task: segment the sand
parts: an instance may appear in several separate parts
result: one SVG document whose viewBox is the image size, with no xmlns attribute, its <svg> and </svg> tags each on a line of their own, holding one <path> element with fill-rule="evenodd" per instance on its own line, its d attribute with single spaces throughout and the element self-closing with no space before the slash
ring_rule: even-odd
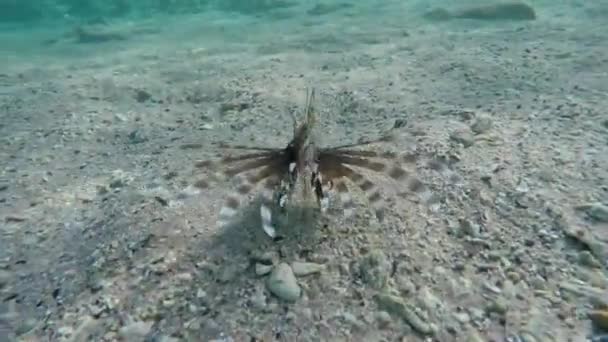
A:
<svg viewBox="0 0 608 342">
<path fill-rule="evenodd" d="M 127 39 L 89 44 L 77 43 L 68 29 L 57 27 L 33 28 L 26 36 L 10 32 L 0 35 L 4 60 L 0 71 L 0 337 L 33 341 L 162 341 L 580 341 L 601 331 L 588 317 L 589 312 L 600 326 L 608 297 L 608 226 L 603 205 L 608 205 L 608 30 L 599 29 L 606 20 L 599 3 L 575 7 L 574 3 L 536 5 L 537 20 L 493 22 L 466 20 L 426 21 L 423 15 L 434 4 L 387 2 L 336 7 L 336 11 L 313 11 L 305 4 L 259 17 L 217 12 L 152 18 L 144 22 L 109 22 L 104 29 L 122 33 Z M 303 108 L 306 87 L 315 86 L 324 144 L 346 143 L 398 125 L 398 140 L 385 148 L 400 152 L 411 150 L 448 157 L 459 182 L 420 166 L 417 173 L 444 200 L 435 212 L 411 198 L 393 200 L 385 222 L 377 222 L 361 197 L 356 218 L 351 220 L 329 213 L 311 233 L 277 244 L 265 238 L 254 218 L 246 216 L 227 230 L 214 225 L 223 200 L 233 189 L 228 183 L 197 194 L 188 187 L 199 179 L 194 161 L 217 156 L 216 141 L 281 147 L 291 138 L 291 111 Z M 279 299 L 266 285 L 278 274 L 287 274 L 290 300 Z"/>
</svg>

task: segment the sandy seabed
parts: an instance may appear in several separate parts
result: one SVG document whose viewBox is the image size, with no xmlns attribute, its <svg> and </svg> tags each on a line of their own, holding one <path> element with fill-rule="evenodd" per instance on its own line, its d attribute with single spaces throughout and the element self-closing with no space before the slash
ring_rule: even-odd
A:
<svg viewBox="0 0 608 342">
<path fill-rule="evenodd" d="M 600 332 L 608 319 L 608 181 L 608 30 L 601 29 L 608 17 L 604 4 L 576 6 L 574 2 L 537 8 L 537 20 L 512 22 L 425 21 L 422 8 L 389 0 L 380 7 L 352 6 L 322 15 L 305 14 L 305 7 L 260 18 L 213 13 L 153 18 L 147 21 L 107 24 L 127 39 L 102 43 L 78 44 L 60 28 L 33 29 L 22 37 L 7 32 L 0 37 L 6 59 L 0 68 L 0 337 L 27 341 L 373 341 L 581 341 Z M 200 178 L 194 161 L 218 155 L 212 143 L 220 141 L 281 147 L 292 137 L 291 111 L 303 108 L 306 87 L 315 87 L 323 144 L 347 143 L 395 127 L 399 138 L 383 148 L 448 157 L 457 182 L 419 164 L 416 172 L 443 201 L 433 212 L 414 199 L 393 198 L 385 222 L 375 222 L 361 195 L 356 219 L 328 215 L 312 234 L 275 244 L 264 237 L 255 220 L 247 217 L 226 230 L 214 225 L 223 200 L 233 189 L 228 183 L 197 193 L 187 190 Z M 283 300 L 269 290 L 268 279 L 286 274 L 286 284 L 302 292 L 294 303 Z"/>
</svg>

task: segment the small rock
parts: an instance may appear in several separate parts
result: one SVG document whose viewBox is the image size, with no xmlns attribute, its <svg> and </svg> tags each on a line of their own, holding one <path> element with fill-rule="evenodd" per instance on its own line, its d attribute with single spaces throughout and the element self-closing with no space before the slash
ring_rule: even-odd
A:
<svg viewBox="0 0 608 342">
<path fill-rule="evenodd" d="M 341 275 L 346 276 L 346 275 L 350 275 L 351 271 L 350 269 L 350 265 L 347 263 L 340 263 L 338 267 Z"/>
<path fill-rule="evenodd" d="M 255 291 L 255 292 L 250 299 L 250 302 L 253 308 L 254 308 L 261 311 L 265 309 L 267 305 L 266 302 L 266 296 L 263 291 L 257 290 L 259 291 Z"/>
<path fill-rule="evenodd" d="M 400 298 L 396 296 L 388 294 L 379 294 L 374 297 L 380 309 L 403 319 L 417 331 L 422 334 L 428 335 L 433 333 L 434 331 L 433 327 L 429 324 L 425 323 L 415 312 L 415 308 L 407 304 Z"/>
<path fill-rule="evenodd" d="M 17 336 L 20 336 L 26 334 L 36 327 L 37 321 L 34 319 L 30 318 L 20 322 L 17 326 L 15 332 Z M 0 333 L 0 337 L 2 336 Z"/>
<path fill-rule="evenodd" d="M 124 115 L 120 113 L 115 113 L 114 116 L 114 118 L 118 121 L 122 122 L 126 122 L 127 121 L 127 117 Z"/>
<path fill-rule="evenodd" d="M 533 289 L 541 290 L 545 288 L 546 282 L 544 278 L 542 276 L 538 275 L 534 275 L 529 281 L 529 282 Z"/>
<path fill-rule="evenodd" d="M 502 292 L 501 289 L 494 285 L 490 283 L 486 282 L 484 282 L 483 285 L 484 289 L 495 294 L 499 294 Z"/>
<path fill-rule="evenodd" d="M 98 318 L 106 311 L 106 307 L 102 305 L 98 304 L 91 304 L 93 305 L 89 305 L 89 310 L 91 314 L 94 318 Z"/>
<path fill-rule="evenodd" d="M 194 197 L 200 194 L 200 189 L 204 189 L 209 184 L 204 180 L 200 180 L 190 185 L 180 191 L 176 196 L 178 200 L 183 200 Z"/>
<path fill-rule="evenodd" d="M 579 254 L 579 261 L 582 265 L 587 266 L 593 268 L 601 268 L 602 264 L 598 261 L 590 251 L 584 250 L 586 251 L 581 251 Z"/>
<path fill-rule="evenodd" d="M 286 263 L 279 263 L 272 271 L 266 282 L 266 285 L 269 291 L 279 298 L 289 302 L 294 302 L 301 296 L 301 289 L 297 282 L 297 280 L 290 266 Z"/>
<path fill-rule="evenodd" d="M 59 335 L 63 337 L 68 337 L 72 335 L 73 333 L 73 328 L 68 326 L 62 326 L 57 329 L 58 336 Z"/>
<path fill-rule="evenodd" d="M 460 218 L 459 221 L 460 228 L 464 236 L 478 237 L 481 233 L 481 229 L 479 225 L 466 218 Z"/>
<path fill-rule="evenodd" d="M 222 283 L 227 283 L 235 279 L 241 274 L 242 270 L 241 266 L 236 264 L 234 265 L 229 265 L 225 267 L 221 268 L 221 269 L 219 273 L 218 280 Z"/>
<path fill-rule="evenodd" d="M 207 294 L 203 289 L 199 288 L 197 291 L 196 296 L 196 298 L 201 299 L 205 299 L 207 298 Z"/>
<path fill-rule="evenodd" d="M 431 290 L 427 287 L 422 287 L 418 292 L 418 298 L 420 306 L 426 310 L 430 312 L 437 312 L 442 310 L 443 304 L 439 298 L 433 294 Z"/>
<path fill-rule="evenodd" d="M 416 291 L 416 287 L 414 283 L 407 277 L 404 275 L 398 275 L 395 280 L 398 290 L 404 295 L 411 295 L 415 293 Z"/>
<path fill-rule="evenodd" d="M 271 265 L 267 265 L 260 263 L 256 263 L 255 266 L 255 271 L 256 275 L 261 276 L 265 275 L 271 272 L 273 268 L 273 266 Z"/>
<path fill-rule="evenodd" d="M 475 118 L 475 120 L 471 126 L 471 130 L 476 134 L 480 134 L 485 132 L 489 130 L 492 126 L 492 121 L 490 117 L 486 115 L 481 115 Z"/>
<path fill-rule="evenodd" d="M 361 327 L 364 325 L 356 316 L 351 313 L 347 312 L 344 312 L 340 314 L 340 316 L 344 321 L 346 323 L 352 326 L 353 327 Z"/>
<path fill-rule="evenodd" d="M 503 298 L 502 297 L 498 297 L 489 304 L 486 310 L 489 313 L 496 313 L 500 315 L 505 315 L 508 310 L 508 305 L 507 301 Z"/>
<path fill-rule="evenodd" d="M 123 187 L 129 183 L 130 179 L 126 173 L 124 171 L 120 170 L 115 170 L 114 172 L 113 170 L 109 183 L 109 187 L 114 189 Z M 99 194 L 99 189 L 98 192 Z"/>
<path fill-rule="evenodd" d="M 468 128 L 462 128 L 464 129 L 459 129 L 455 130 L 450 133 L 450 139 L 456 142 L 457 143 L 461 144 L 466 148 L 471 146 L 474 144 L 475 140 L 473 132 Z"/>
<path fill-rule="evenodd" d="M 471 328 L 469 328 L 467 332 L 466 342 L 485 342 L 485 341 L 475 329 Z M 524 341 L 527 342 L 529 341 Z"/>
<path fill-rule="evenodd" d="M 483 310 L 479 308 L 473 307 L 471 307 L 467 309 L 469 316 L 472 320 L 476 322 L 480 322 L 484 320 L 485 316 L 485 314 Z"/>
<path fill-rule="evenodd" d="M 107 186 L 103 185 L 98 185 L 96 186 L 97 194 L 100 195 L 104 195 L 108 193 L 109 192 L 109 188 Z"/>
<path fill-rule="evenodd" d="M 392 265 L 384 253 L 380 250 L 373 250 L 364 256 L 359 265 L 359 270 L 363 281 L 375 289 L 382 289 L 386 284 L 390 275 Z"/>
<path fill-rule="evenodd" d="M 581 205 L 576 207 L 576 209 L 581 210 L 585 210 L 589 216 L 591 218 L 600 222 L 608 222 L 608 207 L 600 203 L 593 203 Z"/>
<path fill-rule="evenodd" d="M 296 276 L 304 276 L 312 274 L 321 272 L 325 267 L 325 265 L 315 263 L 307 262 L 293 262 L 291 265 L 293 271 Z"/>
<path fill-rule="evenodd" d="M 270 251 L 263 252 L 257 251 L 252 253 L 251 258 L 251 259 L 257 263 L 260 263 L 266 265 L 271 265 L 276 264 L 279 257 L 276 252 L 268 252 Z"/>
<path fill-rule="evenodd" d="M 298 316 L 306 319 L 307 320 L 312 320 L 313 318 L 313 312 L 310 308 L 304 307 L 306 308 L 299 308 L 298 312 Z"/>
<path fill-rule="evenodd" d="M 453 314 L 454 319 L 460 323 L 461 324 L 465 325 L 469 323 L 471 319 L 467 312 L 461 311 L 463 312 L 457 312 Z"/>
<path fill-rule="evenodd" d="M 146 336 L 152 328 L 153 322 L 149 322 L 137 321 L 139 322 L 134 322 L 127 325 L 119 329 L 119 335 L 123 341 L 133 342 L 140 341 L 144 341 Z"/>
<path fill-rule="evenodd" d="M 147 141 L 148 140 L 145 136 L 144 138 L 142 131 L 138 129 L 134 129 L 136 130 L 132 130 L 128 135 L 129 142 L 132 144 L 139 144 Z"/>
<path fill-rule="evenodd" d="M 380 329 L 384 329 L 388 327 L 392 321 L 391 317 L 389 313 L 385 311 L 381 311 L 376 314 L 375 318 Z"/>
<path fill-rule="evenodd" d="M 219 110 L 222 115 L 232 111 L 240 112 L 249 108 L 250 104 L 244 102 L 242 103 L 222 103 Z"/>
<path fill-rule="evenodd" d="M 139 101 L 140 103 L 145 102 L 152 98 L 152 95 L 146 91 L 142 89 L 137 89 L 134 96 L 138 103 Z"/>
</svg>

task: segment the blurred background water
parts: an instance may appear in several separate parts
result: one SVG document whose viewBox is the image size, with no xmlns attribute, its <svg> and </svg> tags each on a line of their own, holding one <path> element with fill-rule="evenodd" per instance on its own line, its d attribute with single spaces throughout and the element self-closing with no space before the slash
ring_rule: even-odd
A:
<svg viewBox="0 0 608 342">
<path fill-rule="evenodd" d="M 224 40 L 246 40 L 256 33 L 271 31 L 272 35 L 278 39 L 290 31 L 335 21 L 334 34 L 356 27 L 366 30 L 369 34 L 388 29 L 422 28 L 430 23 L 424 15 L 437 9 L 456 10 L 469 7 L 489 6 L 506 1 L 483 1 L 475 0 L 447 1 L 437 0 L 387 1 L 373 0 L 356 2 L 335 0 L 309 1 L 297 0 L 158 0 L 151 1 L 107 0 L 1 0 L 0 5 L 0 29 L 2 49 L 8 53 L 25 47 L 38 40 L 45 42 L 61 40 L 61 31 L 68 35 L 78 29 L 91 26 L 86 32 L 107 31 L 109 26 L 120 32 L 119 26 L 140 26 L 130 37 L 129 32 L 122 30 L 124 38 L 143 38 L 137 33 L 157 31 L 173 31 L 173 35 L 166 36 L 165 39 L 186 39 L 202 35 L 208 36 L 221 33 Z M 556 2 L 543 0 L 526 2 L 544 20 L 558 20 L 585 17 L 605 18 L 608 9 L 599 2 L 567 1 Z M 268 40 L 269 36 L 262 38 Z"/>
<path fill-rule="evenodd" d="M 583 38 L 573 43 L 582 46 L 597 46 L 603 38 L 597 29 L 602 23 L 608 25 L 608 4 L 601 2 L 531 0 L 526 2 L 498 0 L 494 1 L 466 0 L 457 1 L 433 0 L 414 0 L 408 1 L 386 0 L 353 1 L 330 0 L 311 1 L 295 0 L 158 0 L 152 1 L 102 0 L 1 0 L 0 5 L 0 53 L 7 68 L 14 63 L 28 68 L 63 63 L 75 57 L 108 59 L 123 56 L 132 52 L 140 55 L 148 53 L 150 59 L 157 53 L 204 49 L 207 54 L 236 52 L 257 55 L 270 55 L 290 50 L 327 53 L 349 53 L 354 47 L 397 44 L 406 36 L 416 36 L 409 43 L 412 49 L 426 37 L 429 41 L 452 34 L 477 34 L 481 35 L 496 34 L 497 44 L 525 44 L 526 36 L 519 32 L 558 36 L 560 31 L 566 32 L 569 40 Z"/>
</svg>

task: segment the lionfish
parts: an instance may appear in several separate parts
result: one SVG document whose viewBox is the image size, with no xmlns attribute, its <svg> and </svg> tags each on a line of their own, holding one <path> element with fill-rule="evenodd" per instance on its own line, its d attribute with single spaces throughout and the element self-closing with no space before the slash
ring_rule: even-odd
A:
<svg viewBox="0 0 608 342">
<path fill-rule="evenodd" d="M 354 184 L 367 195 L 367 199 L 374 209 L 376 217 L 381 221 L 384 216 L 384 197 L 376 183 L 357 170 L 361 169 L 375 172 L 406 185 L 409 192 L 416 192 L 423 200 L 430 201 L 432 197 L 428 187 L 401 166 L 402 159 L 396 153 L 354 149 L 352 148 L 376 143 L 391 141 L 392 135 L 386 134 L 377 139 L 365 140 L 339 146 L 325 147 L 318 146 L 316 136 L 312 133 L 318 118 L 313 105 L 315 93 L 313 88 L 307 92 L 304 119 L 300 124 L 293 113 L 293 137 L 286 147 L 281 148 L 235 145 L 220 143 L 220 147 L 226 149 L 248 151 L 248 153 L 224 156 L 219 162 L 201 161 L 196 163 L 197 168 L 208 168 L 213 165 L 223 167 L 222 174 L 229 179 L 239 178 L 240 182 L 234 194 L 227 197 L 220 211 L 218 224 L 222 226 L 229 224 L 246 198 L 257 189 L 261 190 L 263 200 L 259 208 L 262 228 L 266 234 L 272 238 L 277 238 L 276 230 L 273 224 L 272 207 L 284 209 L 296 199 L 314 205 L 322 214 L 328 210 L 330 192 L 339 193 L 345 216 L 352 216 L 356 207 L 349 190 L 349 183 Z M 204 179 L 198 183 L 208 185 Z"/>
</svg>

